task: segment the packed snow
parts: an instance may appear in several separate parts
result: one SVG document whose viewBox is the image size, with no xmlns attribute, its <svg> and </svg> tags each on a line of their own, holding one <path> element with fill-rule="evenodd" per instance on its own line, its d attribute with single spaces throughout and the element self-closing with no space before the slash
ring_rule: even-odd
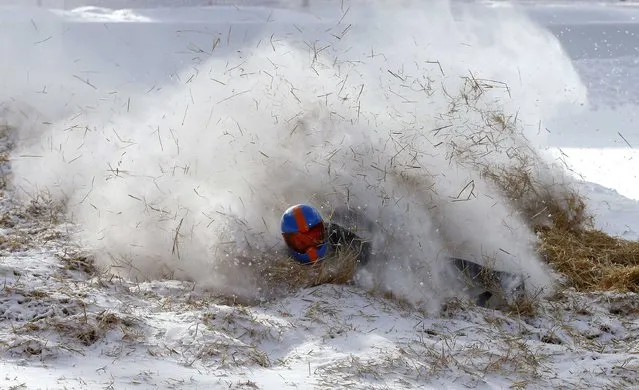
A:
<svg viewBox="0 0 639 390">
<path fill-rule="evenodd" d="M 548 286 L 555 276 L 528 246 L 534 235 L 477 180 L 477 189 L 492 198 L 450 206 L 437 197 L 447 220 L 436 227 L 429 214 L 417 211 L 418 200 L 389 180 L 378 193 L 349 179 L 349 175 L 374 178 L 387 174 L 376 165 L 389 156 L 413 168 L 416 160 L 398 135 L 386 151 L 386 133 L 401 126 L 412 142 L 431 148 L 420 129 L 438 127 L 434 115 L 450 109 L 439 87 L 453 91 L 469 73 L 508 84 L 508 89 L 496 88 L 484 108 L 498 102 L 519 117 L 530 141 L 566 172 L 541 172 L 543 180 L 562 178 L 585 194 L 600 229 L 628 239 L 639 239 L 639 187 L 637 179 L 639 134 L 634 119 L 638 101 L 639 10 L 628 4 L 552 2 L 435 2 L 427 9 L 400 9 L 394 3 L 324 2 L 242 2 L 241 7 L 202 1 L 174 9 L 159 0 L 124 3 L 113 0 L 87 1 L 71 6 L 42 0 L 38 8 L 0 1 L 0 38 L 3 56 L 0 97 L 0 274 L 4 279 L 0 301 L 0 387 L 13 389 L 78 388 L 191 388 L 296 389 L 634 388 L 639 386 L 639 300 L 636 294 L 560 292 L 544 295 L 535 314 L 479 308 L 448 287 L 445 279 L 429 282 L 421 275 L 407 275 L 401 271 L 445 247 L 438 234 L 456 232 L 464 255 L 495 251 L 502 268 L 522 269 L 540 286 Z M 354 204 L 407 233 L 410 240 L 395 243 L 396 266 L 368 270 L 355 285 L 324 285 L 268 300 L 258 288 L 260 276 L 228 263 L 231 242 L 242 255 L 254 247 L 265 252 L 279 245 L 278 219 L 284 205 L 348 184 Z M 438 190 L 454 198 L 474 172 L 449 169 L 434 147 L 427 169 L 439 175 Z M 429 107 L 411 105 L 429 84 Z M 411 77 L 417 72 L 429 72 L 420 91 Z M 384 284 L 392 296 L 368 286 Z M 518 264 L 499 250 L 526 260 Z M 448 120 L 479 120 L 471 115 Z M 424 264 L 436 272 L 437 262 Z"/>
</svg>

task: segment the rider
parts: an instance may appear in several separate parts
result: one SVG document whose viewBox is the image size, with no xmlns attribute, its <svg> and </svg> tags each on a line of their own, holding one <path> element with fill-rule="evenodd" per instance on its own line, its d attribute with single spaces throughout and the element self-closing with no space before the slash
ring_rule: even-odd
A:
<svg viewBox="0 0 639 390">
<path fill-rule="evenodd" d="M 281 220 L 281 232 L 293 259 L 303 264 L 316 264 L 342 247 L 357 251 L 359 265 L 364 265 L 368 263 L 372 254 L 371 243 L 349 230 L 335 223 L 325 222 L 317 209 L 307 204 L 300 204 L 289 207 L 283 214 Z M 450 257 L 449 259 L 465 282 L 479 306 L 486 306 L 489 300 L 494 296 L 496 286 L 505 285 L 507 281 L 516 280 L 515 292 L 523 292 L 523 281 L 520 276 L 489 269 L 468 260 Z"/>
<path fill-rule="evenodd" d="M 311 264 L 316 263 L 337 250 L 344 247 L 355 250 L 358 254 L 358 263 L 364 265 L 369 261 L 371 254 L 371 244 L 354 233 L 335 223 L 325 223 L 319 211 L 313 207 L 305 204 L 299 204 L 288 208 L 284 213 L 281 219 L 281 232 L 292 257 L 297 261 L 303 264 Z"/>
</svg>

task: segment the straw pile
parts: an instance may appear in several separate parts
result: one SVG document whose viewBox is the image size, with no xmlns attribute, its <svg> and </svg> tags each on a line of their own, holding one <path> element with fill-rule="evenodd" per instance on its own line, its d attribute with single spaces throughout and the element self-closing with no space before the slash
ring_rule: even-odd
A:
<svg viewBox="0 0 639 390">
<path fill-rule="evenodd" d="M 600 291 L 639 292 L 639 242 L 611 236 L 593 227 L 593 217 L 588 213 L 585 201 L 581 196 L 569 189 L 554 193 L 549 189 L 530 184 L 526 185 L 521 183 L 533 183 L 526 170 L 499 175 L 495 180 L 514 202 L 521 202 L 521 211 L 526 216 L 529 223 L 538 235 L 538 250 L 542 257 L 558 271 L 566 277 L 566 287 L 573 287 L 577 290 L 585 292 Z"/>
<path fill-rule="evenodd" d="M 539 244 L 539 250 L 548 262 L 553 265 L 555 269 L 567 277 L 569 286 L 574 287 L 579 291 L 600 291 L 639 292 L 639 241 L 631 241 L 609 235 L 599 230 L 588 227 L 571 227 L 564 223 L 565 215 L 559 215 L 559 223 L 548 226 L 542 226 L 537 229 L 540 237 Z"/>
</svg>

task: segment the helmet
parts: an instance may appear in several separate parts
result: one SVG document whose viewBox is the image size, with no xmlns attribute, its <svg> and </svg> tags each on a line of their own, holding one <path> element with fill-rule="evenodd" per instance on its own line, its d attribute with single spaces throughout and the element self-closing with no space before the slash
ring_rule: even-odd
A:
<svg viewBox="0 0 639 390">
<path fill-rule="evenodd" d="M 287 209 L 283 214 L 281 220 L 281 231 L 284 239 L 294 259 L 301 263 L 305 264 L 314 263 L 326 255 L 328 247 L 323 220 L 318 210 L 311 206 L 304 204 L 298 204 Z"/>
</svg>

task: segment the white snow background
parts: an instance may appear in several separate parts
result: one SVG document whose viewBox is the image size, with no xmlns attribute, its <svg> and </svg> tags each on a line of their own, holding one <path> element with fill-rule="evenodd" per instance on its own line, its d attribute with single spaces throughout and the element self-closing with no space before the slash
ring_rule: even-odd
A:
<svg viewBox="0 0 639 390">
<path fill-rule="evenodd" d="M 501 268 L 524 270 L 537 287 L 549 287 L 553 277 L 530 247 L 534 236 L 486 185 L 477 180 L 478 193 L 489 195 L 471 202 L 448 203 L 475 173 L 451 168 L 423 132 L 437 127 L 450 102 L 442 92 L 458 90 L 464 75 L 505 82 L 510 88 L 494 90 L 482 107 L 498 106 L 518 115 L 531 142 L 567 166 L 597 215 L 597 224 L 613 234 L 637 240 L 638 192 L 635 158 L 639 135 L 634 122 L 637 101 L 639 10 L 628 4 L 526 2 L 521 6 L 500 2 L 471 3 L 311 2 L 311 8 L 270 3 L 171 8 L 149 1 L 117 11 L 122 4 L 103 1 L 82 8 L 43 1 L 41 9 L 14 2 L 0 9 L 2 53 L 0 93 L 4 124 L 20 130 L 2 139 L 2 148 L 13 147 L 10 160 L 15 188 L 3 191 L 0 269 L 5 280 L 0 301 L 0 385 L 4 388 L 565 388 L 632 388 L 638 386 L 637 296 L 632 294 L 580 294 L 569 290 L 541 302 L 540 314 L 531 318 L 442 301 L 457 294 L 447 283 L 401 272 L 420 262 L 436 270 L 437 256 L 446 246 L 440 235 L 456 235 L 461 255 L 474 257 L 493 252 Z M 290 203 L 319 198 L 326 206 L 341 202 L 347 186 L 349 202 L 405 235 L 391 247 L 390 261 L 360 277 L 361 287 L 323 286 L 253 306 L 230 301 L 222 296 L 263 299 L 258 276 L 228 260 L 233 254 L 277 249 L 279 214 Z M 416 207 L 421 202 L 392 180 L 373 187 L 388 157 L 435 174 L 437 194 L 430 199 L 445 210 L 442 221 Z M 83 258 L 88 251 L 103 266 L 120 266 L 123 278 L 105 274 L 88 279 Z M 67 203 L 67 221 L 29 197 L 44 190 Z M 369 293 L 365 287 L 379 284 L 411 302 L 420 302 L 419 310 Z M 431 154 L 416 156 L 401 148 L 409 140 Z M 471 123 L 480 119 L 471 115 L 454 119 Z"/>
</svg>

